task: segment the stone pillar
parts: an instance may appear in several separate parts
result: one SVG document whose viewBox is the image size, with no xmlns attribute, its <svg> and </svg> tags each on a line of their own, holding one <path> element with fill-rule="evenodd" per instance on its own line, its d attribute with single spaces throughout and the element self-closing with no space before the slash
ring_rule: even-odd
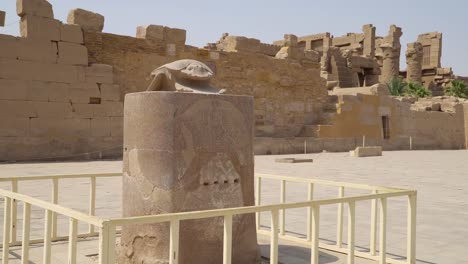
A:
<svg viewBox="0 0 468 264">
<path fill-rule="evenodd" d="M 407 81 L 410 82 L 422 84 L 422 71 L 423 53 L 423 49 L 422 44 L 418 42 L 413 42 L 415 43 L 411 43 L 407 44 L 406 58 L 407 68 Z"/>
<path fill-rule="evenodd" d="M 158 92 L 127 93 L 125 100 L 124 123 L 123 194 L 123 217 L 216 209 L 254 205 L 253 108 L 253 97 L 243 96 L 172 92 Z M 223 217 L 182 221 L 180 227 L 179 263 L 203 264 L 210 263 L 216 264 L 222 263 L 223 249 Z M 119 263 L 167 263 L 169 256 L 169 224 L 160 224 L 125 226 L 122 231 L 121 243 L 122 247 Z M 233 263 L 256 263 L 259 256 L 257 245 L 254 214 L 233 216 Z"/>
<path fill-rule="evenodd" d="M 391 25 L 388 36 L 385 37 L 382 44 L 380 46 L 382 53 L 382 57 L 383 59 L 380 80 L 381 83 L 388 83 L 391 79 L 399 76 L 400 66 L 400 58 L 401 48 L 400 39 L 402 35 L 401 28 Z"/>
<path fill-rule="evenodd" d="M 372 24 L 368 24 L 363 26 L 364 37 L 363 48 L 363 55 L 370 58 L 374 58 L 375 56 L 375 47 L 376 29 Z"/>
</svg>

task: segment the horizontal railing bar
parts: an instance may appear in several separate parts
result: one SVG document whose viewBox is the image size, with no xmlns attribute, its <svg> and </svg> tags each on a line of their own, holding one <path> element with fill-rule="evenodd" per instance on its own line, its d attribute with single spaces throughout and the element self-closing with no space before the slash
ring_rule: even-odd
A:
<svg viewBox="0 0 468 264">
<path fill-rule="evenodd" d="M 265 205 L 231 208 L 220 209 L 200 211 L 184 212 L 178 213 L 154 215 L 134 217 L 116 218 L 105 220 L 105 222 L 112 222 L 113 225 L 119 226 L 131 224 L 145 224 L 167 222 L 173 220 L 186 220 L 207 218 L 224 216 L 230 214 L 236 215 L 284 209 L 293 209 L 314 206 L 328 205 L 356 201 L 372 200 L 373 199 L 386 198 L 411 195 L 416 193 L 416 191 L 410 190 L 386 193 L 371 194 L 358 196 L 310 201 L 282 204 Z"/>
<path fill-rule="evenodd" d="M 308 183 L 315 183 L 321 185 L 327 185 L 332 186 L 352 188 L 356 189 L 375 190 L 386 191 L 390 192 L 407 190 L 400 188 L 392 188 L 381 186 L 374 186 L 362 184 L 351 183 L 330 181 L 314 179 L 295 177 L 276 175 L 256 173 L 255 176 L 266 179 L 281 180 L 285 180 L 289 182 Z"/>
<path fill-rule="evenodd" d="M 340 248 L 335 245 L 332 245 L 321 242 L 319 242 L 319 248 L 339 253 L 347 254 L 349 250 L 345 247 L 346 248 Z M 308 242 L 304 237 L 304 239 L 288 235 L 279 235 L 279 238 L 288 241 L 297 243 L 307 247 L 310 247 L 310 242 Z M 366 259 L 373 260 L 377 261 L 379 258 L 379 256 L 374 256 L 369 254 L 369 253 L 356 250 L 355 252 L 355 256 L 361 258 Z M 408 264 L 406 263 L 408 262 L 399 260 L 388 258 L 386 259 L 387 263 L 394 264 Z M 257 233 L 262 235 L 269 236 L 270 234 L 270 230 L 258 230 Z"/>
<path fill-rule="evenodd" d="M 91 238 L 96 237 L 96 239 L 99 235 L 99 232 L 95 232 L 93 233 L 79 234 L 78 233 L 77 238 Z M 70 237 L 66 236 L 60 236 L 50 240 L 52 241 L 50 242 L 55 242 L 68 241 Z M 33 239 L 28 243 L 31 245 L 36 244 L 40 244 L 44 243 L 44 239 Z M 21 241 L 16 241 L 18 242 L 10 243 L 9 242 L 9 246 L 14 247 L 23 245 Z M 121 230 L 118 230 L 117 229 L 116 234 L 121 234 Z M 3 247 L 0 243 L 0 249 Z"/>
<path fill-rule="evenodd" d="M 374 186 L 362 184 L 351 183 L 330 181 L 314 179 L 276 175 L 258 173 L 254 176 L 262 178 L 280 180 L 285 180 L 289 182 L 293 182 L 314 183 L 322 185 L 336 186 L 340 187 L 341 186 L 351 188 L 372 190 L 391 191 L 400 191 L 405 189 L 397 188 L 392 188 L 380 186 Z M 0 178 L 0 182 L 5 182 L 14 180 L 23 181 L 44 180 L 57 178 L 64 179 L 82 178 L 97 177 L 113 177 L 122 176 L 122 173 L 104 173 L 100 174 L 83 174 L 61 175 L 50 175 L 28 176 L 16 176 L 10 177 Z"/>
<path fill-rule="evenodd" d="M 89 224 L 92 224 L 100 228 L 102 224 L 102 220 L 97 217 L 86 214 L 58 205 L 38 199 L 22 194 L 4 190 L 0 188 L 0 196 L 8 197 L 16 200 L 31 204 L 31 205 L 35 206 L 52 211 L 59 214 L 74 218 L 80 221 L 85 222 Z"/>
<path fill-rule="evenodd" d="M 49 175 L 27 176 L 22 176 L 4 177 L 0 178 L 0 182 L 6 182 L 14 180 L 21 181 L 29 181 L 40 180 L 57 179 L 55 178 L 64 179 L 86 178 L 93 177 L 101 178 L 104 177 L 113 177 L 122 176 L 122 173 L 106 173 L 102 174 L 82 174 L 60 175 Z"/>
</svg>

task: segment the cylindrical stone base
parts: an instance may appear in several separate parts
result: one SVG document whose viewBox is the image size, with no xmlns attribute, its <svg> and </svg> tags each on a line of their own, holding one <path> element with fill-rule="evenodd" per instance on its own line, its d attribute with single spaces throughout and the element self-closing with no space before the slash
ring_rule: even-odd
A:
<svg viewBox="0 0 468 264">
<path fill-rule="evenodd" d="M 128 94 L 125 98 L 124 117 L 123 217 L 194 211 L 254 205 L 253 113 L 253 97 L 237 96 L 166 92 L 144 92 Z M 179 263 L 201 264 L 222 263 L 223 251 L 223 217 L 182 221 L 180 227 Z M 119 263 L 167 263 L 169 256 L 169 223 L 159 224 L 125 226 L 122 231 L 121 248 Z M 259 256 L 255 226 L 255 215 L 250 214 L 233 217 L 233 263 L 256 263 Z"/>
</svg>

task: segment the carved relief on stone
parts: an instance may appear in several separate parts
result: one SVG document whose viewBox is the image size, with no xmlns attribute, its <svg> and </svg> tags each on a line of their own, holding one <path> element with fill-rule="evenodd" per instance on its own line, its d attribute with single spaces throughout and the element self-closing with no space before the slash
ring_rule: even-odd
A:
<svg viewBox="0 0 468 264">
<path fill-rule="evenodd" d="M 214 75 L 213 71 L 205 64 L 195 60 L 185 59 L 166 64 L 156 69 L 151 73 L 152 81 L 146 91 L 168 91 L 183 92 L 206 93 L 213 93 L 221 94 L 227 91 L 224 89 L 220 89 L 210 86 L 209 82 Z"/>
</svg>

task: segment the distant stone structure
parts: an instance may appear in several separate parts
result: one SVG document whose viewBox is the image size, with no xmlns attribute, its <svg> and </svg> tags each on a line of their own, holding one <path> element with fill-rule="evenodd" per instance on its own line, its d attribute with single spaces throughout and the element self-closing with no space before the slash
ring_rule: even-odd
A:
<svg viewBox="0 0 468 264">
<path fill-rule="evenodd" d="M 253 112 L 253 97 L 188 92 L 184 90 L 179 92 L 167 91 L 132 93 L 126 95 L 124 119 L 124 166 L 123 213 L 124 217 L 248 206 L 254 205 Z M 221 263 L 223 256 L 223 218 L 211 218 L 198 220 L 182 221 L 180 228 L 181 243 L 179 247 L 179 263 Z M 168 225 L 155 224 L 142 226 L 124 226 L 122 233 L 121 263 L 167 263 L 168 259 L 173 256 L 169 252 L 169 230 Z M 233 225 L 233 263 L 257 263 L 259 256 L 257 245 L 254 214 L 234 216 Z M 191 90 L 199 89 L 196 85 Z"/>
<path fill-rule="evenodd" d="M 423 47 L 420 42 L 415 42 L 413 43 L 409 43 L 407 46 L 406 56 L 407 68 L 407 81 L 420 84 L 422 83 L 423 58 Z"/>
</svg>

